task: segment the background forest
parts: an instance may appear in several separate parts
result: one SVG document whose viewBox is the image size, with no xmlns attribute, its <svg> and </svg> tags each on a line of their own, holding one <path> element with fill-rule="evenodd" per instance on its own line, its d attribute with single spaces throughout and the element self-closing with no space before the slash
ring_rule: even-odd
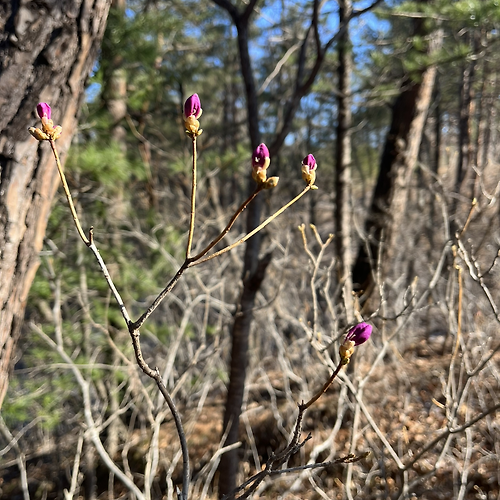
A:
<svg viewBox="0 0 500 500">
<path fill-rule="evenodd" d="M 256 185 L 251 178 L 252 152 L 261 141 L 270 148 L 270 175 L 280 176 L 278 187 L 261 192 L 226 235 L 227 244 L 236 241 L 302 191 L 301 160 L 312 152 L 318 163 L 316 187 L 244 245 L 188 271 L 140 330 L 142 349 L 149 366 L 157 366 L 184 423 L 191 465 L 190 499 L 220 498 L 264 468 L 264 464 L 291 439 L 299 403 L 308 399 L 323 385 L 339 361 L 338 349 L 349 327 L 363 320 L 374 326 L 373 333 L 325 395 L 304 416 L 303 442 L 286 466 L 295 470 L 269 475 L 256 485 L 251 498 L 302 499 L 500 499 L 500 278 L 499 60 L 500 8 L 498 0 L 338 1 L 122 0 L 112 3 L 100 51 L 87 86 L 80 117 L 64 169 L 84 229 L 93 226 L 95 241 L 132 316 L 140 316 L 184 262 L 190 215 L 192 146 L 184 128 L 183 103 L 192 93 L 201 96 L 203 133 L 198 139 L 198 188 L 193 253 L 201 251 L 222 229 Z M 145 499 L 176 498 L 182 482 L 182 455 L 173 418 L 155 383 L 139 371 L 127 327 L 95 260 L 74 229 L 63 191 L 59 188 L 51 212 L 0 417 L 0 499 Z"/>
</svg>

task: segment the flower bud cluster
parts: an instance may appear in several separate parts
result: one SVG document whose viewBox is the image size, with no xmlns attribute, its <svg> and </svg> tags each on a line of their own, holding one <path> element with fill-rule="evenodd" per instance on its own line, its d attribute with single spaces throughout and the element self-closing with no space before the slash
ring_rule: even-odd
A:
<svg viewBox="0 0 500 500">
<path fill-rule="evenodd" d="M 263 142 L 253 151 L 252 164 L 252 176 L 258 185 L 268 189 L 276 186 L 280 178 L 276 177 L 267 178 L 267 169 L 270 163 L 270 157 L 268 148 Z M 315 185 L 317 164 L 315 158 L 312 154 L 308 154 L 302 161 L 302 177 L 311 189 L 318 189 Z"/>
<path fill-rule="evenodd" d="M 266 189 L 274 188 L 278 183 L 280 177 L 275 177 L 267 178 L 267 169 L 270 164 L 270 155 L 267 147 L 263 142 L 253 151 L 252 162 L 252 177 L 258 185 Z"/>
<path fill-rule="evenodd" d="M 344 340 L 343 344 L 339 347 L 339 352 L 342 364 L 345 365 L 349 363 L 351 357 L 354 352 L 354 347 L 360 345 L 364 343 L 370 338 L 372 331 L 372 326 L 364 322 L 362 322 L 350 329 Z"/>
<path fill-rule="evenodd" d="M 31 135 L 36 139 L 40 141 L 43 140 L 57 140 L 61 136 L 62 132 L 62 126 L 56 126 L 55 128 L 51 116 L 51 109 L 48 103 L 39 103 L 37 106 L 37 113 L 41 120 L 42 124 L 42 128 L 31 127 L 28 129 Z"/>
<path fill-rule="evenodd" d="M 198 136 L 204 131 L 198 127 L 200 127 L 199 119 L 202 113 L 201 103 L 198 94 L 193 94 L 185 101 L 184 108 L 184 123 L 186 132 L 189 136 L 194 137 Z"/>
</svg>

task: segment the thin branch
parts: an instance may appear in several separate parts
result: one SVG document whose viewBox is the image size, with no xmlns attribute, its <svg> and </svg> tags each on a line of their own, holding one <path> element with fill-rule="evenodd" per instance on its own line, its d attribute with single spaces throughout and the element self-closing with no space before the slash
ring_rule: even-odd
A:
<svg viewBox="0 0 500 500">
<path fill-rule="evenodd" d="M 261 95 L 266 89 L 273 79 L 278 75 L 280 71 L 283 66 L 295 51 L 302 45 L 298 42 L 291 47 L 290 47 L 280 60 L 279 60 L 274 69 L 267 77 L 257 92 L 258 95 Z"/>
<path fill-rule="evenodd" d="M 226 10 L 233 20 L 235 24 L 235 25 L 239 22 L 241 18 L 241 14 L 235 6 L 228 0 L 213 0 L 214 3 L 225 10 Z"/>
<path fill-rule="evenodd" d="M 85 432 L 81 431 L 79 437 L 73 465 L 71 479 L 70 490 L 64 489 L 64 494 L 65 500 L 72 500 L 75 494 L 78 483 L 79 468 L 83 446 L 84 438 L 84 433 Z"/>
<path fill-rule="evenodd" d="M 350 17 L 350 19 L 353 19 L 362 15 L 372 10 L 379 5 L 385 1 L 386 0 L 375 0 L 372 4 L 367 7 L 366 8 L 354 11 L 353 12 Z"/>
<path fill-rule="evenodd" d="M 243 12 L 240 16 L 241 21 L 247 23 L 258 2 L 258 0 L 249 0 Z"/>
<path fill-rule="evenodd" d="M 156 309 L 161 303 L 166 296 L 174 287 L 186 269 L 187 269 L 188 264 L 186 260 L 174 276 L 167 285 L 160 293 L 153 302 L 137 321 L 128 323 L 129 332 L 133 335 L 135 331 L 139 336 L 138 331 L 144 323 L 149 317 Z"/>
<path fill-rule="evenodd" d="M 340 464 L 348 464 L 355 463 L 361 460 L 366 458 L 371 452 L 365 452 L 358 455 L 350 454 L 339 458 L 332 461 L 309 464 L 305 465 L 272 471 L 270 473 L 271 476 L 275 476 L 283 474 L 299 472 L 299 471 L 315 469 L 320 468 L 328 468 Z"/>
<path fill-rule="evenodd" d="M 388 451 L 394 460 L 399 469 L 402 470 L 405 468 L 403 463 L 387 439 L 384 434 L 377 425 L 364 403 L 360 397 L 356 389 L 348 377 L 344 375 L 342 378 L 349 388 L 351 392 L 354 396 L 368 422 Z"/>
<path fill-rule="evenodd" d="M 196 175 L 197 159 L 196 136 L 194 133 L 191 137 L 192 139 L 192 179 L 191 200 L 190 209 L 191 207 L 190 216 L 189 227 L 187 244 L 186 255 L 186 259 L 189 259 L 190 255 L 193 238 L 195 218 L 196 192 L 197 182 Z"/>
<path fill-rule="evenodd" d="M 122 298 L 115 286 L 106 265 L 99 252 L 94 242 L 93 227 L 91 227 L 89 231 L 89 242 L 87 245 L 89 249 L 93 252 L 98 263 L 102 271 L 104 277 L 120 309 L 120 311 L 128 327 L 132 322 Z"/>
<path fill-rule="evenodd" d="M 230 230 L 239 216 L 263 188 L 262 185 L 257 187 L 255 191 L 245 200 L 237 210 L 230 220 L 226 226 L 216 238 L 204 249 L 195 256 L 188 259 L 189 263 L 197 261 L 205 255 L 218 243 L 223 239 Z"/>
<path fill-rule="evenodd" d="M 343 365 L 342 363 L 339 363 L 337 367 L 324 385 L 307 403 L 299 405 L 299 411 L 303 412 L 306 410 L 315 402 L 326 392 L 333 382 L 336 377 L 339 373 Z"/>
<path fill-rule="evenodd" d="M 53 153 L 64 190 L 73 219 L 79 235 L 85 244 L 88 246 L 90 245 L 90 241 L 86 236 L 82 228 L 75 208 L 69 188 L 63 171 L 61 162 L 53 139 L 49 139 L 49 143 L 52 149 Z"/>
<path fill-rule="evenodd" d="M 408 470 L 410 468 L 426 453 L 431 449 L 443 439 L 447 437 L 451 434 L 456 434 L 462 432 L 487 416 L 496 411 L 500 409 L 500 403 L 497 404 L 489 408 L 476 416 L 462 425 L 454 428 L 446 428 L 415 455 L 413 456 L 411 461 L 407 462 L 404 466 L 404 470 Z"/>
<path fill-rule="evenodd" d="M 255 234 L 260 231 L 288 208 L 302 197 L 305 193 L 309 191 L 312 187 L 311 185 L 307 185 L 302 192 L 289 202 L 269 217 L 262 223 L 252 231 L 245 236 L 234 243 L 215 253 L 201 260 L 187 264 L 189 268 L 200 264 L 210 260 L 223 254 L 233 249 L 246 241 L 250 238 Z"/>
</svg>

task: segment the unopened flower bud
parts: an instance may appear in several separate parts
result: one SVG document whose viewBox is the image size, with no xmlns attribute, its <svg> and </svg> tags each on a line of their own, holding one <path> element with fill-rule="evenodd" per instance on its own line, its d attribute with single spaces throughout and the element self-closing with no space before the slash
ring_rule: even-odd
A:
<svg viewBox="0 0 500 500">
<path fill-rule="evenodd" d="M 51 118 L 51 107 L 46 103 L 39 103 L 36 108 L 38 116 L 40 117 L 42 125 L 41 129 L 32 127 L 28 129 L 31 135 L 38 140 L 54 140 L 58 139 L 61 135 L 62 131 L 62 127 L 59 126 L 55 127 Z"/>
<path fill-rule="evenodd" d="M 194 117 L 195 119 L 199 119 L 202 113 L 201 103 L 198 94 L 193 94 L 185 101 L 184 108 L 184 117 L 186 120 L 190 117 Z"/>
<path fill-rule="evenodd" d="M 37 113 L 40 118 L 41 119 L 45 118 L 49 120 L 51 119 L 51 107 L 46 103 L 39 103 L 37 106 Z"/>
<path fill-rule="evenodd" d="M 345 341 L 339 348 L 339 353 L 343 364 L 348 364 L 350 359 L 350 358 L 354 352 L 354 347 L 355 345 L 353 341 Z"/>
<path fill-rule="evenodd" d="M 366 342 L 370 338 L 372 331 L 372 326 L 364 322 L 358 324 L 351 328 L 346 336 L 346 341 L 353 341 L 355 344 L 357 346 Z"/>
<path fill-rule="evenodd" d="M 253 151 L 252 164 L 252 177 L 258 184 L 262 184 L 266 181 L 267 177 L 266 171 L 270 163 L 269 151 L 267 147 L 263 142 Z"/>
<path fill-rule="evenodd" d="M 267 179 L 264 185 L 264 189 L 271 189 L 277 186 L 277 185 L 279 181 L 279 177 L 269 177 L 271 178 Z"/>
<path fill-rule="evenodd" d="M 184 123 L 187 134 L 192 137 L 198 136 L 204 131 L 199 128 L 200 124 L 198 120 L 202 113 L 201 103 L 198 94 L 194 94 L 185 101 L 184 108 L 184 115 L 185 121 Z"/>
<path fill-rule="evenodd" d="M 302 161 L 302 176 L 305 182 L 309 185 L 314 185 L 316 177 L 316 173 L 317 165 L 315 158 L 312 154 L 308 154 Z"/>
<path fill-rule="evenodd" d="M 350 329 L 344 340 L 343 344 L 339 348 L 339 353 L 342 365 L 347 365 L 349 362 L 351 357 L 354 352 L 354 347 L 364 343 L 370 338 L 372 331 L 372 326 L 363 322 Z"/>
</svg>

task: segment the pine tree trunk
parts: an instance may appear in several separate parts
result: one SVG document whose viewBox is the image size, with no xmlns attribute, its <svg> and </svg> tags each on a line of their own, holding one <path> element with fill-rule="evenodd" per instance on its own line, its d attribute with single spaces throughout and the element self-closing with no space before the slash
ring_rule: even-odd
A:
<svg viewBox="0 0 500 500">
<path fill-rule="evenodd" d="M 352 300 L 352 281 L 351 270 L 352 262 L 351 239 L 351 134 L 352 121 L 351 98 L 351 78 L 353 62 L 352 57 L 352 48 L 350 44 L 349 30 L 347 26 L 339 39 L 338 46 L 338 90 L 339 96 L 337 100 L 338 110 L 338 117 L 336 147 L 335 192 L 335 206 L 336 252 L 339 265 L 339 277 L 343 285 L 343 292 L 347 323 L 351 323 L 354 319 Z M 352 14 L 352 0 L 339 0 L 339 24 L 345 23 Z"/>
<path fill-rule="evenodd" d="M 471 118 L 474 114 L 474 82 L 477 66 L 477 60 L 472 60 L 464 62 L 460 92 L 459 118 L 458 155 L 455 188 L 456 193 L 461 193 L 472 199 L 473 194 L 474 176 L 473 164 L 474 156 L 474 148 L 473 139 L 471 131 Z M 474 53 L 477 53 L 479 49 L 479 43 L 476 32 L 471 35 L 471 48 Z M 454 198 L 453 211 L 456 211 L 458 198 Z"/>
<path fill-rule="evenodd" d="M 28 292 L 39 263 L 38 253 L 41 249 L 52 200 L 58 185 L 57 169 L 48 144 L 38 142 L 29 135 L 27 128 L 39 121 L 34 112 L 38 101 L 48 102 L 51 106 L 54 123 L 62 125 L 64 135 L 57 141 L 63 162 L 77 126 L 77 117 L 84 90 L 84 83 L 93 66 L 105 26 L 109 5 L 108 0 L 96 0 L 92 3 L 81 1 L 21 3 L 13 0 L 2 7 L 4 16 L 0 18 L 0 262 L 0 407 L 8 386 L 8 375 L 22 323 Z"/>
<path fill-rule="evenodd" d="M 370 209 L 365 224 L 366 231 L 369 236 L 369 254 L 364 244 L 360 247 L 353 271 L 353 281 L 359 288 L 369 291 L 373 285 L 372 270 L 378 261 L 380 244 L 383 235 L 387 246 L 386 266 L 391 266 L 391 260 L 397 247 L 398 228 L 402 225 L 405 211 L 410 177 L 416 163 L 426 117 L 429 109 L 436 72 L 436 66 L 429 66 L 418 75 L 418 79 L 406 79 L 402 84 L 402 91 L 393 105 L 391 126 L 388 132 L 380 163 L 380 169 Z M 433 37 L 429 46 L 429 53 L 438 50 L 442 42 L 442 32 L 438 31 Z"/>
</svg>

